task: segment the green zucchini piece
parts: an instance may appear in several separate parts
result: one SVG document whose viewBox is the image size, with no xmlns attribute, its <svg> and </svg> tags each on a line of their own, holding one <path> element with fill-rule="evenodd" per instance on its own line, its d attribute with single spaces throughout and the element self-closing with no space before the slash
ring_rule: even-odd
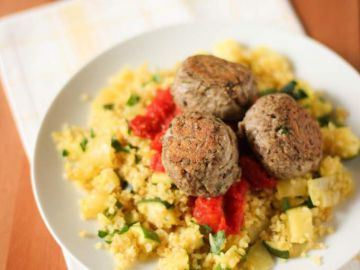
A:
<svg viewBox="0 0 360 270">
<path fill-rule="evenodd" d="M 143 232 L 145 238 L 148 239 L 152 240 L 156 242 L 160 243 L 160 239 L 157 233 L 153 231 L 147 229 L 141 226 L 141 228 Z"/>
<path fill-rule="evenodd" d="M 273 269 L 274 265 L 274 260 L 272 256 L 269 253 L 266 247 L 260 242 L 256 242 L 253 246 L 251 246 L 247 255 L 246 260 L 244 264 L 248 270 L 249 269 L 264 270 L 269 270 Z"/>
<path fill-rule="evenodd" d="M 275 244 L 269 241 L 263 241 L 263 243 L 265 247 L 268 251 L 271 254 L 275 256 L 280 258 L 287 259 L 290 257 L 290 253 L 289 250 L 286 250 L 277 248 Z"/>
<path fill-rule="evenodd" d="M 173 208 L 174 206 L 174 205 L 169 203 L 169 202 L 159 199 L 161 198 L 156 197 L 154 198 L 143 199 L 138 202 L 138 204 L 145 203 L 160 203 L 166 207 L 168 209 Z"/>
</svg>

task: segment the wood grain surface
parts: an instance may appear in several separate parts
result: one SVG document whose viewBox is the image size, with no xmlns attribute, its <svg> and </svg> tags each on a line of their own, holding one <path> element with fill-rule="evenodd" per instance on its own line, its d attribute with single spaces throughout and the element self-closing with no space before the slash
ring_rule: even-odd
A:
<svg viewBox="0 0 360 270">
<path fill-rule="evenodd" d="M 31 191 L 29 165 L 23 149 L 3 91 L 0 84 L 0 188 L 0 269 L 19 270 L 33 269 L 38 270 L 49 269 L 54 270 L 66 268 L 60 248 L 51 237 L 40 217 L 35 205 L 34 199 Z M 345 58 L 360 71 L 360 0 L 293 0 L 292 2 L 296 11 L 301 19 L 308 34 L 333 49 Z M 0 16 L 6 15 L 42 4 L 52 2 L 48 0 L 0 0 Z"/>
</svg>

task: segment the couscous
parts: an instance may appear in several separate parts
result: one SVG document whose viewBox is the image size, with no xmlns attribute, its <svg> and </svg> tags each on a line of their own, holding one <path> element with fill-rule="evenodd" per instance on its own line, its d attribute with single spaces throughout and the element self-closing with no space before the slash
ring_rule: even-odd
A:
<svg viewBox="0 0 360 270">
<path fill-rule="evenodd" d="M 323 154 L 318 170 L 295 178 L 278 180 L 272 177 L 263 182 L 252 179 L 233 184 L 227 193 L 212 203 L 222 211 L 227 199 L 240 196 L 239 205 L 228 210 L 238 214 L 236 221 L 225 220 L 223 225 L 203 216 L 197 205 L 205 206 L 200 201 L 208 198 L 187 196 L 163 170 L 161 162 L 161 143 L 159 139 L 174 116 L 180 114 L 169 91 L 178 66 L 167 70 L 150 71 L 146 64 L 136 69 L 125 68 L 112 78 L 92 101 L 88 127 L 65 126 L 63 130 L 52 134 L 57 147 L 63 157 L 66 177 L 87 192 L 80 202 L 80 214 L 83 219 L 97 219 L 99 226 L 97 248 L 106 249 L 114 255 L 116 269 L 129 269 L 136 261 L 159 257 L 158 270 L 211 269 L 221 270 L 230 269 L 273 269 L 276 257 L 288 259 L 305 255 L 309 250 L 323 247 L 322 241 L 325 236 L 336 231 L 330 223 L 335 207 L 349 197 L 353 190 L 353 179 L 341 160 L 356 157 L 360 147 L 360 141 L 346 124 L 346 111 L 333 105 L 323 92 L 316 91 L 307 83 L 296 78 L 290 63 L 284 56 L 265 47 L 247 48 L 235 41 L 227 40 L 216 45 L 211 54 L 229 61 L 242 64 L 250 70 L 255 78 L 259 96 L 286 91 L 321 125 Z M 253 160 L 239 157 L 243 173 L 248 178 L 261 178 L 263 168 Z M 151 127 L 147 126 L 147 133 L 140 133 L 139 124 L 144 117 L 153 120 Z M 163 108 L 160 125 L 154 122 L 156 109 L 155 103 Z M 246 172 L 247 164 L 254 164 L 249 168 L 259 170 L 259 174 Z M 78 235 L 85 236 L 86 232 L 82 231 Z M 316 258 L 316 262 L 321 262 L 321 258 Z M 149 131 L 156 129 L 156 134 Z"/>
</svg>

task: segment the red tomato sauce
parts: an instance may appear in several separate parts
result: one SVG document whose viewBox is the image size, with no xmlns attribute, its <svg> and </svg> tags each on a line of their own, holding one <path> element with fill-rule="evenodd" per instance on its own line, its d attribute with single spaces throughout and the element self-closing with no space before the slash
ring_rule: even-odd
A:
<svg viewBox="0 0 360 270">
<path fill-rule="evenodd" d="M 222 196 L 212 197 L 208 198 L 202 197 L 196 197 L 192 213 L 193 216 L 199 224 L 211 226 L 212 232 L 217 232 L 221 230 L 225 231 L 226 234 L 235 234 L 239 233 L 244 221 L 245 196 L 248 189 L 248 183 L 244 178 L 240 182 L 233 184 L 227 192 Z"/>
<path fill-rule="evenodd" d="M 268 174 L 261 164 L 258 163 L 253 157 L 249 156 L 241 156 L 240 159 L 240 165 L 242 169 L 242 176 L 246 178 L 249 182 L 250 186 L 254 189 L 260 189 L 269 188 L 271 189 L 276 187 L 276 179 Z"/>
<path fill-rule="evenodd" d="M 251 156 L 240 156 L 240 165 L 242 168 L 242 179 L 240 182 L 233 184 L 230 188 L 224 195 L 210 198 L 199 197 L 195 199 L 192 215 L 199 224 L 210 226 L 215 233 L 223 229 L 226 234 L 236 234 L 240 232 L 240 230 L 244 223 L 244 217 L 246 198 L 246 193 L 250 187 L 253 189 L 276 188 L 276 179 L 269 175 L 261 165 Z"/>
<path fill-rule="evenodd" d="M 162 146 L 161 140 L 170 123 L 175 116 L 181 112 L 177 107 L 170 92 L 170 89 L 163 90 L 159 89 L 157 92 L 155 97 L 150 105 L 146 109 L 146 113 L 143 115 L 139 115 L 132 119 L 129 125 L 131 130 L 133 131 L 135 135 L 143 138 L 147 138 L 152 140 L 151 149 L 155 150 L 156 152 L 152 159 L 151 163 L 151 167 L 154 171 L 165 172 L 162 162 L 161 158 Z"/>
</svg>

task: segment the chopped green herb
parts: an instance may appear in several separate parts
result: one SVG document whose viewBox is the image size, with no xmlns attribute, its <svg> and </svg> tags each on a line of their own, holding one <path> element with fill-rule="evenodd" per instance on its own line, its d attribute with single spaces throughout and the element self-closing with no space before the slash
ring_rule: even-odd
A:
<svg viewBox="0 0 360 270">
<path fill-rule="evenodd" d="M 136 154 L 135 155 L 135 164 L 139 164 L 141 162 L 142 158 L 142 157 Z"/>
<path fill-rule="evenodd" d="M 67 157 L 69 155 L 69 151 L 65 149 L 63 149 L 62 154 L 63 157 Z"/>
<path fill-rule="evenodd" d="M 211 252 L 215 254 L 219 254 L 224 247 L 226 238 L 225 237 L 225 232 L 222 230 L 214 234 L 210 234 L 209 237 L 210 248 Z"/>
<path fill-rule="evenodd" d="M 102 238 L 106 237 L 109 233 L 108 231 L 99 230 L 98 233 L 98 237 Z"/>
<path fill-rule="evenodd" d="M 173 208 L 174 206 L 174 205 L 169 203 L 169 202 L 159 199 L 161 198 L 156 197 L 154 198 L 143 199 L 138 202 L 138 204 L 145 203 L 149 203 L 154 202 L 163 204 L 167 209 Z"/>
<path fill-rule="evenodd" d="M 126 104 L 128 106 L 133 106 L 137 104 L 140 100 L 140 96 L 136 95 L 137 94 L 132 94 L 129 98 Z"/>
<path fill-rule="evenodd" d="M 130 225 L 125 224 L 120 230 L 116 229 L 117 230 L 114 230 L 113 234 L 118 234 L 120 235 L 126 233 L 130 228 L 132 224 Z"/>
<path fill-rule="evenodd" d="M 80 146 L 83 152 L 87 151 L 86 150 L 86 147 L 88 143 L 88 140 L 85 136 L 81 142 L 80 141 Z"/>
<path fill-rule="evenodd" d="M 295 90 L 294 96 L 295 94 L 295 99 L 298 100 L 303 99 L 308 97 L 308 95 L 304 89 L 300 88 L 299 89 L 298 88 L 296 92 Z"/>
<path fill-rule="evenodd" d="M 286 93 L 290 95 L 292 94 L 295 89 L 296 85 L 297 85 L 297 81 L 293 80 L 291 81 L 286 85 L 283 87 L 282 87 L 280 91 L 284 93 Z"/>
<path fill-rule="evenodd" d="M 339 127 L 343 126 L 336 118 L 334 114 L 335 113 L 330 113 L 323 116 L 317 118 L 317 120 L 320 126 L 323 127 L 328 126 L 329 123 L 333 123 L 336 127 Z"/>
<path fill-rule="evenodd" d="M 130 192 L 133 191 L 133 186 L 125 180 L 123 178 L 121 181 L 121 186 L 122 190 L 125 190 Z"/>
<path fill-rule="evenodd" d="M 161 76 L 159 75 L 161 74 L 155 73 L 157 74 L 153 74 L 151 78 L 152 81 L 156 83 L 160 83 L 162 80 Z"/>
<path fill-rule="evenodd" d="M 158 83 L 158 84 L 161 83 L 162 79 L 161 75 L 157 73 L 156 73 L 152 75 L 150 79 L 151 80 L 146 81 L 142 83 L 142 87 L 146 86 L 147 84 L 151 82 Z"/>
<path fill-rule="evenodd" d="M 316 207 L 313 203 L 310 197 L 305 201 L 305 205 L 309 208 L 311 209 L 315 207 Z"/>
<path fill-rule="evenodd" d="M 114 106 L 114 104 L 110 103 L 108 104 L 104 104 L 103 107 L 105 110 L 113 110 Z"/>
<path fill-rule="evenodd" d="M 127 146 L 131 149 L 135 149 L 137 150 L 140 148 L 137 146 L 133 145 L 129 143 L 128 144 Z"/>
<path fill-rule="evenodd" d="M 210 226 L 206 224 L 202 225 L 203 224 L 199 224 L 201 234 L 206 235 L 206 236 L 210 234 L 211 232 L 212 234 L 212 230 Z"/>
<path fill-rule="evenodd" d="M 117 211 L 115 211 L 112 213 L 109 212 L 109 208 L 108 208 L 104 210 L 103 213 L 106 217 L 110 219 L 114 217 L 115 216 Z"/>
<path fill-rule="evenodd" d="M 215 265 L 217 266 L 213 269 L 216 270 L 231 270 L 231 269 L 227 267 L 225 268 L 222 267 L 221 264 L 217 264 L 219 265 Z"/>
<path fill-rule="evenodd" d="M 318 122 L 321 127 L 327 126 L 331 121 L 331 116 L 332 115 L 328 114 L 317 118 Z"/>
<path fill-rule="evenodd" d="M 147 229 L 143 227 L 141 227 L 144 234 L 145 239 L 146 238 L 154 241 L 160 243 L 160 239 L 157 233 L 153 231 Z"/>
<path fill-rule="evenodd" d="M 280 134 L 284 135 L 288 135 L 290 131 L 289 128 L 282 126 L 278 127 L 277 127 L 275 131 Z"/>
<path fill-rule="evenodd" d="M 115 206 L 119 209 L 120 209 L 124 206 L 123 205 L 120 201 L 117 200 L 115 204 Z"/>
<path fill-rule="evenodd" d="M 296 100 L 300 100 L 305 98 L 308 97 L 308 96 L 305 90 L 301 88 L 297 89 L 296 90 L 297 82 L 294 80 L 290 82 L 282 88 L 281 88 L 280 92 L 285 93 L 289 95 L 295 99 Z"/>
<path fill-rule="evenodd" d="M 111 145 L 115 150 L 116 154 L 118 152 L 124 152 L 129 153 L 130 151 L 129 149 L 122 146 L 120 142 L 120 141 L 115 138 L 112 138 L 111 141 Z"/>
<path fill-rule="evenodd" d="M 113 242 L 109 240 L 106 240 L 105 243 L 110 244 Z"/>
<path fill-rule="evenodd" d="M 278 89 L 273 88 L 270 88 L 263 90 L 258 93 L 258 96 L 265 96 L 271 94 L 279 92 L 276 90 Z"/>
<path fill-rule="evenodd" d="M 281 202 L 282 209 L 284 212 L 289 209 L 291 208 L 291 207 L 290 203 L 289 198 L 285 197 L 287 198 L 283 198 Z"/>
<path fill-rule="evenodd" d="M 90 136 L 91 138 L 95 138 L 95 133 L 93 129 L 91 127 L 90 132 Z"/>
<path fill-rule="evenodd" d="M 129 126 L 129 122 L 126 118 L 127 125 L 128 127 L 127 131 L 128 135 L 131 135 L 132 131 L 130 125 Z"/>
</svg>

